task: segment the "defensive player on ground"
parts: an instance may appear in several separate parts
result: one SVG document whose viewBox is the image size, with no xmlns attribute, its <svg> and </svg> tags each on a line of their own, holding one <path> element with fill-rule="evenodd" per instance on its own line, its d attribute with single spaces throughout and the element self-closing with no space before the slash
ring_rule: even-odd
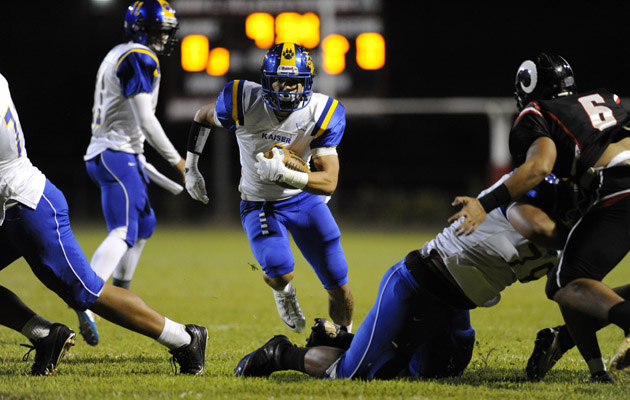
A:
<svg viewBox="0 0 630 400">
<path fill-rule="evenodd" d="M 336 149 L 343 135 L 346 123 L 344 107 L 335 99 L 312 91 L 314 72 L 313 61 L 306 49 L 293 43 L 283 43 L 273 46 L 264 57 L 261 69 L 261 84 L 248 81 L 236 80 L 227 83 L 215 102 L 206 105 L 197 111 L 190 131 L 186 161 L 186 188 L 194 199 L 207 203 L 208 199 L 204 180 L 197 166 L 198 160 L 212 127 L 223 127 L 235 135 L 240 150 L 241 176 L 239 187 L 241 194 L 241 220 L 253 253 L 264 272 L 263 279 L 272 288 L 278 311 L 284 323 L 293 331 L 300 332 L 305 329 L 305 318 L 298 303 L 295 290 L 291 282 L 294 275 L 294 259 L 290 245 L 289 232 L 327 291 L 329 300 L 329 314 L 334 322 L 347 327 L 351 327 L 353 314 L 353 299 L 348 283 L 348 268 L 340 240 L 340 231 L 325 201 L 335 190 L 338 182 L 339 161 Z M 294 151 L 307 162 L 312 160 L 314 171 L 293 171 L 285 165 L 280 149 L 273 148 L 271 159 L 263 156 L 270 148 L 278 146 Z"/>
<path fill-rule="evenodd" d="M 113 284 L 128 289 L 147 239 L 152 235 L 156 222 L 155 214 L 150 204 L 147 191 L 148 179 L 175 194 L 183 190 L 182 186 L 168 179 L 147 162 L 143 154 L 145 138 L 155 150 L 178 171 L 183 183 L 184 175 L 184 161 L 166 135 L 154 113 L 157 104 L 161 75 L 161 70 L 158 55 L 170 55 L 174 42 L 174 35 L 179 25 L 175 10 L 164 0 L 137 1 L 128 7 L 123 26 L 130 42 L 117 45 L 106 56 L 98 69 L 93 106 L 92 137 L 84 157 L 89 177 L 100 187 L 103 213 L 107 224 L 108 234 L 91 259 L 92 268 L 106 282 L 113 273 Z M 93 316 L 88 312 L 78 314 L 81 334 L 89 345 L 97 345 L 99 338 Z"/>
<path fill-rule="evenodd" d="M 0 74 L 0 111 L 4 123 L 0 124 L 0 271 L 20 257 L 24 258 L 40 281 L 76 310 L 83 311 L 89 309 L 111 322 L 154 339 L 169 348 L 182 373 L 189 374 L 200 374 L 204 371 L 207 329 L 197 325 L 183 325 L 172 321 L 153 310 L 139 297 L 126 289 L 106 284 L 94 272 L 71 230 L 67 203 L 64 196 L 27 157 L 24 136 L 6 79 Z M 74 343 L 75 333 L 66 326 L 52 323 L 30 309 L 10 290 L 0 286 L 0 323 L 21 333 L 32 341 L 36 354 L 30 375 L 49 375 L 53 373 L 66 352 Z"/>
<path fill-rule="evenodd" d="M 294 347 L 286 336 L 275 336 L 262 347 L 247 355 L 239 362 L 235 370 L 236 376 L 266 376 L 275 371 L 288 369 L 300 371 L 316 377 L 340 378 L 381 379 L 407 375 L 418 377 L 459 377 L 471 360 L 476 334 L 470 324 L 468 310 L 480 306 L 492 306 L 500 300 L 500 292 L 517 280 L 526 282 L 540 278 L 556 265 L 558 258 L 557 248 L 564 240 L 567 228 L 551 219 L 561 214 L 559 207 L 564 187 L 555 177 L 549 176 L 545 181 L 519 201 L 491 212 L 480 227 L 470 236 L 456 236 L 455 231 L 461 221 L 456 221 L 418 250 L 414 250 L 387 271 L 381 281 L 375 303 L 352 339 L 342 330 L 318 320 L 313 329 L 308 348 Z M 481 195 L 485 194 L 507 180 L 507 175 Z"/>
</svg>

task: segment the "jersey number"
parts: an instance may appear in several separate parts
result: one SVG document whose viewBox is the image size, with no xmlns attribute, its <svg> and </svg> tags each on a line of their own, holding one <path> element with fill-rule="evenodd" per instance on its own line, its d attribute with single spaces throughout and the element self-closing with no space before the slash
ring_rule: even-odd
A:
<svg viewBox="0 0 630 400">
<path fill-rule="evenodd" d="M 528 264 L 529 274 L 518 279 L 522 283 L 524 283 L 539 279 L 544 276 L 555 266 L 553 262 L 549 261 L 543 262 L 542 264 L 535 266 L 531 266 L 532 262 L 537 260 L 546 256 L 546 252 L 541 251 L 536 244 L 529 242 L 528 248 L 532 254 L 522 257 L 523 258 L 507 263 L 514 268 Z"/>
<path fill-rule="evenodd" d="M 13 129 L 15 136 L 16 146 L 17 158 L 22 157 L 22 144 L 20 139 L 21 133 L 15 119 L 13 115 L 10 107 L 8 107 L 6 112 L 4 118 L 5 125 L 9 131 Z"/>
<path fill-rule="evenodd" d="M 99 78 L 96 84 L 96 88 L 98 99 L 95 105 L 95 108 L 93 112 L 93 124 L 99 126 L 102 124 L 102 112 L 104 92 L 105 91 L 104 84 L 104 78 L 99 72 Z"/>
<path fill-rule="evenodd" d="M 592 94 L 591 95 L 580 97 L 578 100 L 588 115 L 594 128 L 601 131 L 618 123 L 615 118 L 611 109 L 603 105 L 605 101 L 600 94 Z"/>
</svg>

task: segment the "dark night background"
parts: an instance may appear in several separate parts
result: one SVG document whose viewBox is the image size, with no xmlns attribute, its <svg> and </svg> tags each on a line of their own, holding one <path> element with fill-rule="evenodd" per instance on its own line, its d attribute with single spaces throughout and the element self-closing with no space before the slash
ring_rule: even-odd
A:
<svg viewBox="0 0 630 400">
<path fill-rule="evenodd" d="M 477 3 L 384 1 L 385 35 L 387 43 L 387 60 L 375 93 L 370 93 L 370 75 L 362 71 L 354 79 L 364 81 L 356 96 L 411 97 L 512 97 L 515 70 L 523 60 L 543 51 L 561 54 L 569 61 L 576 75 L 578 88 L 582 91 L 604 86 L 624 98 L 630 94 L 630 56 L 627 23 L 630 7 L 623 2 L 586 3 L 582 8 L 572 3 L 503 2 L 495 6 L 481 6 Z M 97 189 L 88 178 L 82 158 L 89 141 L 92 100 L 95 75 L 101 60 L 110 48 L 124 40 L 123 17 L 129 2 L 117 0 L 107 7 L 97 7 L 88 0 L 44 3 L 20 2 L 4 7 L 0 17 L 3 34 L 1 72 L 8 79 L 26 138 L 29 157 L 67 196 L 73 220 L 102 223 Z M 488 123 L 484 116 L 459 115 L 441 116 L 414 115 L 371 118 L 349 118 L 347 130 L 339 150 L 342 166 L 340 185 L 331 205 L 339 220 L 361 224 L 406 222 L 413 226 L 425 223 L 444 223 L 451 210 L 449 204 L 455 194 L 474 194 L 486 185 L 488 162 Z M 194 201 L 185 193 L 175 197 L 153 186 L 150 194 L 160 222 L 203 222 L 216 217 L 214 205 L 204 206 Z M 170 59 L 162 58 L 162 85 L 158 117 L 180 153 L 184 156 L 189 123 L 173 123 L 164 119 L 164 106 L 170 87 L 178 84 L 179 54 L 175 53 Z M 225 172 L 232 181 L 228 220 L 238 220 L 238 163 L 236 155 L 234 168 Z M 162 170 L 174 176 L 148 144 L 146 157 Z M 201 168 L 209 168 L 209 154 L 203 154 Z M 212 174 L 202 170 L 207 179 Z"/>
</svg>

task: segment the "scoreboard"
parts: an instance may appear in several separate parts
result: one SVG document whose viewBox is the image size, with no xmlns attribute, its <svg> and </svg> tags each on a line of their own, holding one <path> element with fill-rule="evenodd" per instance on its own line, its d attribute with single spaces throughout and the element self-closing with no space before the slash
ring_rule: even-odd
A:
<svg viewBox="0 0 630 400">
<path fill-rule="evenodd" d="M 288 41 L 300 44 L 309 50 L 314 59 L 316 74 L 314 90 L 333 96 L 355 96 L 369 93 L 377 96 L 385 92 L 386 42 L 381 0 L 172 0 L 171 4 L 177 12 L 180 28 L 177 35 L 180 40 L 179 51 L 174 53 L 177 65 L 170 65 L 170 69 L 176 69 L 178 77 L 176 86 L 169 87 L 168 115 L 171 120 L 190 119 L 190 111 L 214 97 L 228 81 L 235 79 L 246 79 L 258 82 L 261 61 L 268 48 L 277 43 Z"/>
</svg>

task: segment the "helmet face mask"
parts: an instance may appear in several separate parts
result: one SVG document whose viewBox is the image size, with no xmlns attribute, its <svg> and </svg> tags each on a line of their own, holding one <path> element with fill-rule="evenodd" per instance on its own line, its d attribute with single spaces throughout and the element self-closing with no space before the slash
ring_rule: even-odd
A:
<svg viewBox="0 0 630 400">
<path fill-rule="evenodd" d="M 559 96 L 569 95 L 577 92 L 573 71 L 567 61 L 560 56 L 541 53 L 533 60 L 527 60 L 522 63 L 517 71 L 515 82 L 515 95 L 518 109 L 522 110 L 530 101 L 538 99 L 542 100 L 555 98 Z"/>
<path fill-rule="evenodd" d="M 303 47 L 293 43 L 281 43 L 270 48 L 264 57 L 261 68 L 261 74 L 262 96 L 267 106 L 277 111 L 290 112 L 299 110 L 307 106 L 312 96 L 313 88 L 314 67 L 311 56 Z"/>
<path fill-rule="evenodd" d="M 125 30 L 130 39 L 136 43 L 142 44 L 153 50 L 156 54 L 163 55 L 170 55 L 176 42 L 175 35 L 179 25 L 175 11 L 166 0 L 147 0 L 145 1 L 137 1 L 130 5 L 126 14 L 124 24 Z"/>
</svg>

